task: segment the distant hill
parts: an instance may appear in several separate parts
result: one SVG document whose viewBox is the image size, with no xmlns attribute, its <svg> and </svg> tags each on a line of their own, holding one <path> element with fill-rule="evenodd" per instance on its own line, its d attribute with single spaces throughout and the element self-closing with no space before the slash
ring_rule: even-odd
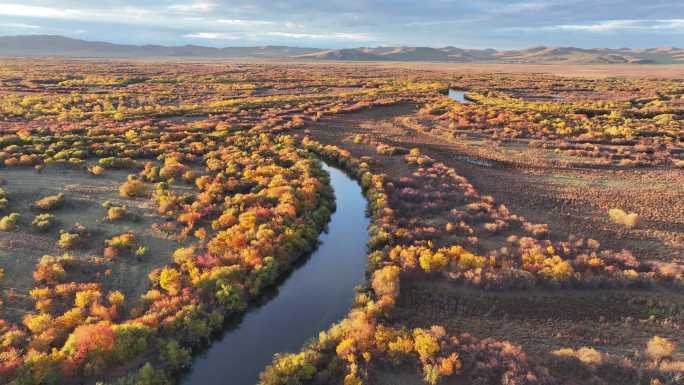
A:
<svg viewBox="0 0 684 385">
<path fill-rule="evenodd" d="M 385 47 L 381 48 L 365 48 L 334 50 L 325 50 L 300 56 L 306 58 L 324 60 L 363 60 L 386 61 L 424 61 L 447 62 L 476 63 L 512 63 L 535 64 L 667 64 L 684 63 L 684 49 L 674 48 L 659 48 L 635 50 L 625 49 L 584 49 L 572 47 L 537 47 L 520 50 L 499 51 L 491 49 L 484 50 L 464 49 L 453 47 L 436 48 L 422 47 Z"/>
<path fill-rule="evenodd" d="M 386 61 L 425 61 L 448 62 L 493 62 L 498 61 L 496 57 L 497 51 L 492 49 L 484 50 L 469 50 L 453 47 L 436 48 L 424 47 L 381 47 L 377 48 L 363 48 L 332 50 L 324 50 L 300 56 L 306 58 L 324 60 L 363 60 Z"/>
<path fill-rule="evenodd" d="M 535 47 L 530 49 L 507 51 L 503 51 L 496 54 L 497 58 L 502 61 L 509 62 L 534 63 L 555 63 L 578 64 L 663 64 L 684 63 L 684 50 L 672 47 L 634 50 L 625 48 L 621 49 L 583 49 L 572 47 Z"/>
<path fill-rule="evenodd" d="M 325 49 L 279 46 L 215 48 L 195 45 L 173 46 L 145 45 L 127 45 L 88 41 L 49 35 L 32 35 L 28 36 L 10 36 L 0 37 L 0 56 L 41 56 L 118 58 L 152 57 L 223 58 L 270 58 L 318 60 L 365 61 L 420 61 L 466 63 L 512 63 L 535 64 L 665 64 L 684 63 L 684 49 L 669 47 L 642 49 L 608 49 L 604 48 L 586 49 L 571 47 L 546 47 L 542 46 L 519 50 L 498 51 L 493 49 L 464 49 L 450 46 L 441 48 L 421 47 L 390 47 L 338 49 Z"/>
<path fill-rule="evenodd" d="M 214 48 L 194 45 L 174 46 L 144 45 L 126 45 L 103 42 L 95 42 L 50 35 L 32 35 L 28 36 L 6 36 L 0 37 L 0 56 L 52 56 L 75 57 L 186 57 L 209 58 L 234 58 L 249 57 L 282 58 L 300 56 L 319 51 L 319 49 L 302 48 L 279 46 Z"/>
</svg>

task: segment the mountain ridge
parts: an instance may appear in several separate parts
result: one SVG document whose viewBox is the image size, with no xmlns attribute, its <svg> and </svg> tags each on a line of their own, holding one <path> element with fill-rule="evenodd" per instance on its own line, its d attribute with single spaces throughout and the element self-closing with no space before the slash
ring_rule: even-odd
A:
<svg viewBox="0 0 684 385">
<path fill-rule="evenodd" d="M 228 47 L 220 48 L 194 45 L 167 46 L 150 44 L 142 45 L 119 44 L 99 41 L 89 41 L 53 35 L 24 35 L 20 36 L 0 36 L 0 57 L 39 57 L 44 56 L 115 58 L 155 57 L 180 58 L 254 58 L 279 59 L 362 61 L 421 61 L 455 63 L 510 63 L 533 64 L 673 64 L 684 63 L 684 48 L 662 47 L 631 49 L 556 47 L 539 46 L 514 50 L 476 49 L 467 49 L 450 46 L 438 48 L 414 46 L 368 47 L 337 49 L 327 49 L 270 45 L 266 46 L 238 47 Z"/>
</svg>

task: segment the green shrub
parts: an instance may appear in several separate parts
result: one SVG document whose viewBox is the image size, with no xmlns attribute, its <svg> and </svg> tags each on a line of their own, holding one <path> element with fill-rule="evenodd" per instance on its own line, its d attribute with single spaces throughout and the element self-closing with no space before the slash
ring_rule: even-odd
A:
<svg viewBox="0 0 684 385">
<path fill-rule="evenodd" d="M 46 231 L 54 225 L 55 221 L 55 216 L 48 213 L 47 213 L 37 215 L 32 222 L 32 226 L 39 231 Z"/>
<path fill-rule="evenodd" d="M 145 197 L 147 194 L 147 189 L 145 185 L 142 181 L 135 178 L 129 176 L 128 180 L 121 185 L 119 189 L 120 195 L 124 197 Z"/>
<path fill-rule="evenodd" d="M 609 216 L 613 222 L 621 225 L 628 229 L 633 228 L 638 225 L 639 221 L 639 215 L 635 213 L 628 213 L 622 210 L 617 208 L 613 208 L 608 211 Z"/>
<path fill-rule="evenodd" d="M 135 168 L 138 164 L 133 160 L 129 158 L 125 158 L 107 157 L 108 158 L 103 158 L 99 160 L 98 165 L 105 168 L 110 169 L 124 169 Z"/>
<path fill-rule="evenodd" d="M 96 176 L 102 175 L 105 171 L 104 167 L 103 167 L 99 165 L 95 165 L 87 169 L 91 175 Z"/>
<path fill-rule="evenodd" d="M 135 254 L 136 256 L 141 257 L 145 256 L 145 255 L 147 252 L 147 247 L 143 246 L 140 246 L 136 249 Z"/>
<path fill-rule="evenodd" d="M 18 221 L 20 218 L 20 214 L 16 213 L 12 213 L 0 219 L 0 231 L 10 231 L 15 229 Z"/>
<path fill-rule="evenodd" d="M 111 258 L 125 254 L 129 254 L 133 252 L 136 245 L 137 241 L 134 234 L 130 233 L 125 233 L 113 237 L 110 239 L 105 241 L 105 257 Z M 144 250 L 138 250 L 144 255 L 146 249 Z"/>
<path fill-rule="evenodd" d="M 646 351 L 646 355 L 650 358 L 657 364 L 658 364 L 665 359 L 671 358 L 674 353 L 676 349 L 676 344 L 669 340 L 658 336 L 654 336 L 648 341 Z"/>
<path fill-rule="evenodd" d="M 73 233 L 62 231 L 59 238 L 58 243 L 58 247 L 59 247 L 65 250 L 72 250 L 76 248 L 82 239 L 81 234 L 77 233 Z"/>
<path fill-rule="evenodd" d="M 66 200 L 64 192 L 59 194 L 45 197 L 34 202 L 34 207 L 39 208 L 37 209 L 48 211 L 60 208 L 63 206 Z"/>
<path fill-rule="evenodd" d="M 169 340 L 168 342 L 162 342 L 161 344 L 162 360 L 169 368 L 175 371 L 183 368 L 187 366 L 191 363 L 191 353 L 189 349 L 181 347 L 177 341 L 173 340 Z"/>
<path fill-rule="evenodd" d="M 130 233 L 124 233 L 126 234 L 117 235 L 106 241 L 106 246 L 113 247 L 118 249 L 122 249 L 131 248 L 135 245 L 136 241 L 134 234 Z"/>
<path fill-rule="evenodd" d="M 113 206 L 108 209 L 107 214 L 107 220 L 111 222 L 115 221 L 120 220 L 126 217 L 127 213 L 127 209 L 126 206 Z"/>
</svg>

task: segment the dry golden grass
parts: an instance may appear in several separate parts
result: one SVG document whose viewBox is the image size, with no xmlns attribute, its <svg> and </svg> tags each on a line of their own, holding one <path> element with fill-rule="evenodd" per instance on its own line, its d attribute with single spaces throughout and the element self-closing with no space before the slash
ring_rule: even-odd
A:
<svg viewBox="0 0 684 385">
<path fill-rule="evenodd" d="M 667 358 L 671 358 L 676 348 L 676 344 L 664 338 L 657 336 L 652 337 L 647 344 L 646 352 L 647 356 L 657 363 Z"/>
<path fill-rule="evenodd" d="M 623 210 L 617 208 L 613 208 L 608 211 L 609 216 L 613 222 L 621 225 L 629 229 L 633 228 L 637 226 L 639 222 L 639 215 L 635 213 L 628 213 Z"/>
<path fill-rule="evenodd" d="M 594 78 L 623 77 L 634 78 L 658 78 L 675 79 L 684 78 L 684 64 L 659 64 L 651 65 L 617 64 L 596 65 L 590 64 L 546 64 L 460 63 L 414 62 L 332 61 L 312 61 L 293 59 L 251 59 L 221 59 L 220 62 L 235 62 L 243 64 L 299 65 L 308 66 L 312 68 L 334 66 L 340 68 L 358 67 L 365 69 L 371 67 L 380 68 L 426 70 L 466 73 L 476 73 L 489 74 L 498 72 L 507 73 L 540 73 L 563 76 Z M 165 60 L 139 59 L 134 62 L 185 62 L 185 60 Z M 198 59 L 191 62 L 201 62 L 216 63 L 218 60 L 206 60 Z"/>
</svg>

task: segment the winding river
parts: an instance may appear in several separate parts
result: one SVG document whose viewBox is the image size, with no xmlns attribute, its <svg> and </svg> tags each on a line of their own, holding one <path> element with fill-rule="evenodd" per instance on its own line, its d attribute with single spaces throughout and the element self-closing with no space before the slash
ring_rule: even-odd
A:
<svg viewBox="0 0 684 385">
<path fill-rule="evenodd" d="M 276 352 L 297 352 L 305 342 L 344 317 L 350 308 L 354 297 L 354 287 L 364 282 L 369 219 L 365 216 L 366 202 L 359 185 L 340 170 L 324 164 L 323 168 L 329 172 L 336 199 L 336 209 L 331 218 L 327 231 L 320 236 L 320 245 L 304 263 L 298 267 L 261 303 L 250 307 L 242 319 L 233 327 L 225 331 L 222 337 L 215 341 L 206 352 L 195 359 L 190 372 L 180 383 L 187 385 L 253 385 L 258 382 L 259 373 L 271 362 Z"/>
</svg>

